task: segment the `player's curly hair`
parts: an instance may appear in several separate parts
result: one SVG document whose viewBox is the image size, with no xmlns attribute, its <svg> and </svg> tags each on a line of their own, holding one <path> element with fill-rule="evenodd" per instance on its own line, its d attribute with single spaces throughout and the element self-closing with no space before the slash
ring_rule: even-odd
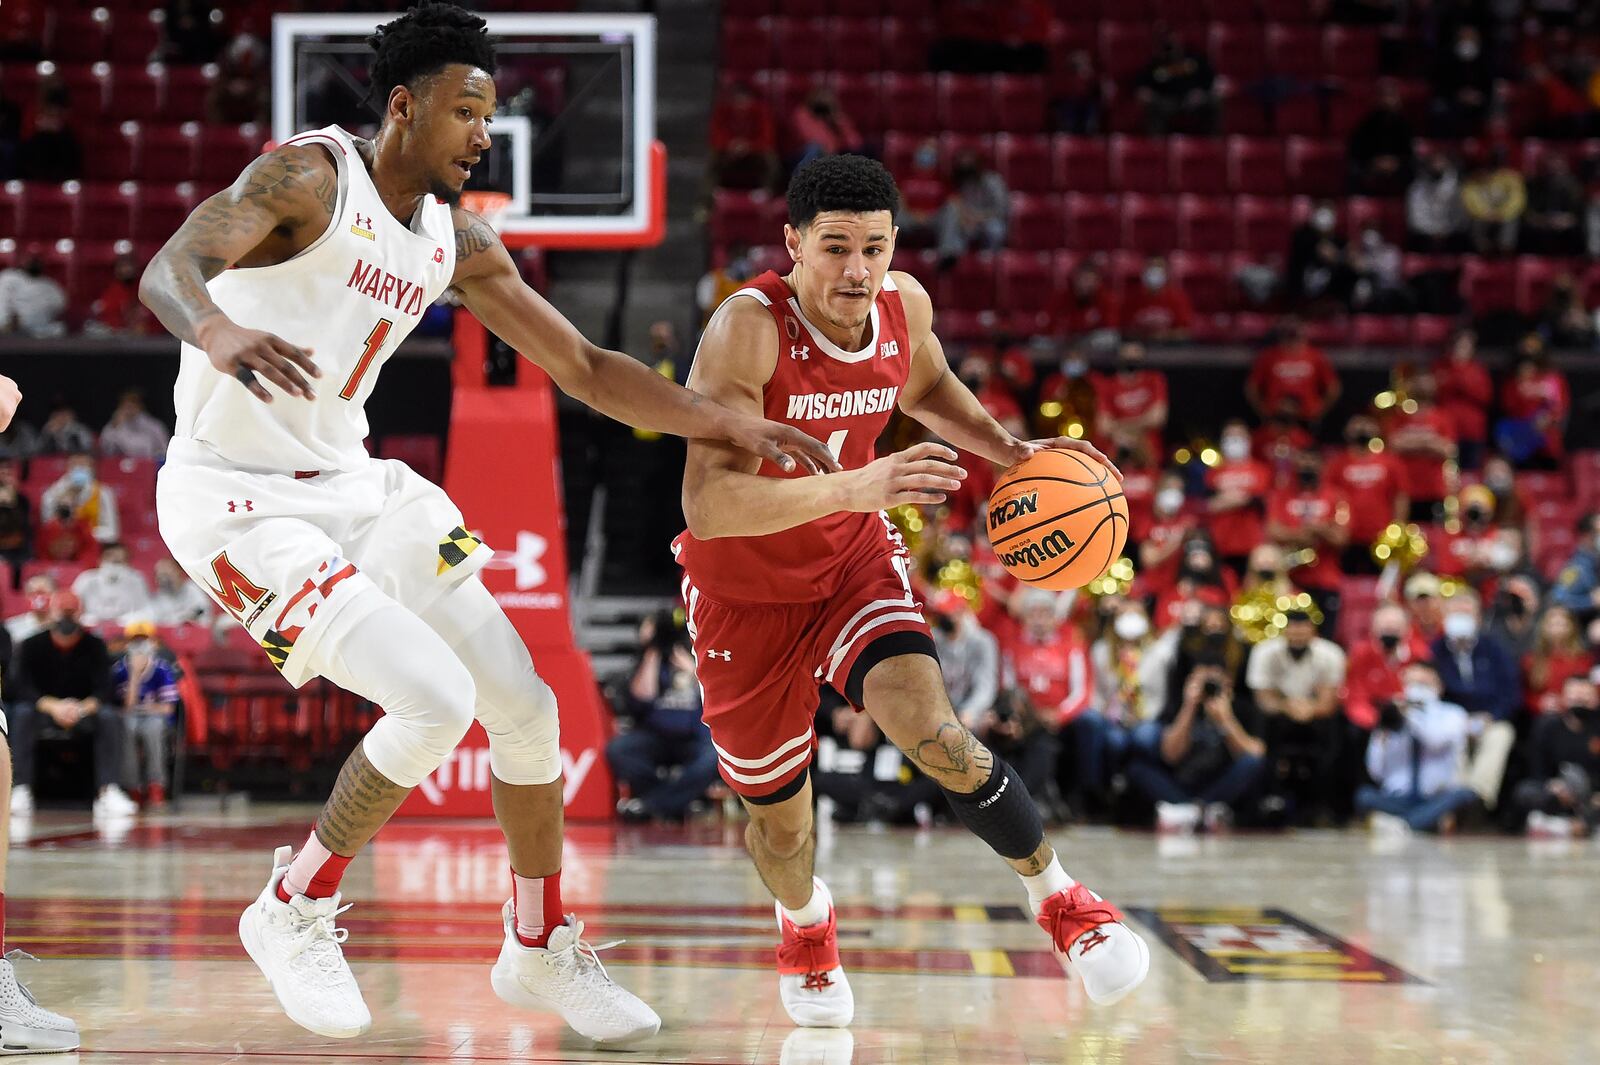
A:
<svg viewBox="0 0 1600 1065">
<path fill-rule="evenodd" d="M 483 19 L 447 0 L 421 0 L 402 16 L 380 27 L 366 41 L 376 54 L 371 67 L 371 99 L 381 110 L 395 86 L 402 85 L 415 89 L 417 79 L 436 73 L 449 64 L 460 63 L 480 68 L 492 75 L 497 68 L 494 48 Z"/>
<path fill-rule="evenodd" d="M 786 195 L 789 223 L 797 228 L 804 228 L 820 213 L 831 211 L 862 212 L 886 210 L 896 217 L 900 209 L 900 197 L 894 179 L 882 164 L 871 158 L 855 155 L 821 156 L 798 168 L 790 180 Z"/>
</svg>

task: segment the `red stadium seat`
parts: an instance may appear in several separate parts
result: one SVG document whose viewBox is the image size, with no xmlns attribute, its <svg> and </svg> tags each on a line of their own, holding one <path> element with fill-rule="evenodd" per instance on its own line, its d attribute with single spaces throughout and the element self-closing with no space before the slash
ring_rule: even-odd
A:
<svg viewBox="0 0 1600 1065">
<path fill-rule="evenodd" d="M 1461 293 L 1475 316 L 1481 316 L 1498 311 L 1507 311 L 1515 308 L 1515 265 L 1510 262 L 1490 261 L 1469 257 L 1462 266 Z"/>
<path fill-rule="evenodd" d="M 938 306 L 978 312 L 993 310 L 996 302 L 996 256 L 988 251 L 964 255 L 937 280 Z"/>
<path fill-rule="evenodd" d="M 153 506 L 156 485 L 157 463 L 156 459 L 119 456 L 103 456 L 98 463 L 98 474 L 100 481 L 114 489 L 125 510 L 140 505 L 139 501 L 146 501 Z"/>
<path fill-rule="evenodd" d="M 111 58 L 114 62 L 143 64 L 154 60 L 162 39 L 162 22 L 156 17 L 165 13 L 159 8 L 145 3 L 142 8 L 132 7 L 120 13 L 116 19 L 111 42 Z"/>
<path fill-rule="evenodd" d="M 720 58 L 721 70 L 726 73 L 752 73 L 773 67 L 773 35 L 771 19 L 749 20 L 727 17 L 722 24 Z"/>
<path fill-rule="evenodd" d="M 1398 244 L 1403 243 L 1405 236 L 1404 206 L 1401 201 L 1358 197 L 1354 197 L 1345 201 L 1347 233 L 1351 240 L 1358 239 L 1362 231 L 1369 227 L 1375 228 L 1388 239 Z"/>
<path fill-rule="evenodd" d="M 133 213 L 137 202 L 137 188 L 132 181 L 120 184 L 90 183 L 84 186 L 79 215 L 80 233 L 100 240 L 113 241 L 131 238 Z"/>
<path fill-rule="evenodd" d="M 936 120 L 943 129 L 958 133 L 973 133 L 990 132 L 996 128 L 992 89 L 989 78 L 981 75 L 953 74 L 946 73 L 937 75 L 934 108 Z"/>
<path fill-rule="evenodd" d="M 141 189 L 140 200 L 134 219 L 134 239 L 166 241 L 179 228 L 197 201 L 192 188 L 185 186 L 168 187 L 145 187 Z"/>
<path fill-rule="evenodd" d="M 990 338 L 992 331 L 993 311 L 946 310 L 941 308 L 938 315 L 939 327 L 939 334 L 944 340 L 962 343 L 975 343 Z"/>
<path fill-rule="evenodd" d="M 1328 101 L 1327 132 L 1332 137 L 1347 138 L 1374 107 L 1375 95 L 1371 81 L 1343 80 Z"/>
<path fill-rule="evenodd" d="M 252 160 L 262 153 L 264 131 L 254 125 L 234 126 L 204 126 L 200 134 L 199 151 L 199 179 L 205 193 L 209 194 L 232 183 Z"/>
<path fill-rule="evenodd" d="M 1357 315 L 1353 324 L 1353 340 L 1355 344 L 1382 347 L 1402 347 L 1410 344 L 1411 332 L 1408 319 L 1401 316 Z"/>
<path fill-rule="evenodd" d="M 1410 341 L 1413 346 L 1432 349 L 1441 347 L 1448 341 L 1458 324 L 1453 317 L 1442 315 L 1416 315 L 1410 317 L 1411 335 Z"/>
<path fill-rule="evenodd" d="M 1234 289 L 1226 256 L 1213 253 L 1198 254 L 1180 251 L 1172 254 L 1169 259 L 1174 279 L 1189 297 L 1196 311 L 1202 314 L 1213 314 L 1230 311 L 1234 302 Z"/>
<path fill-rule="evenodd" d="M 77 230 L 81 192 L 79 182 L 69 182 L 59 185 L 35 182 L 24 184 L 20 209 L 20 226 L 13 231 L 23 241 L 53 241 L 74 236 Z"/>
<path fill-rule="evenodd" d="M 1227 160 L 1230 189 L 1238 193 L 1257 195 L 1284 195 L 1288 190 L 1282 143 L 1271 139 L 1234 136 L 1227 138 Z"/>
<path fill-rule="evenodd" d="M 781 17 L 771 20 L 775 58 L 779 59 L 783 68 L 791 72 L 811 72 L 832 69 L 828 20 Z"/>
<path fill-rule="evenodd" d="M 1032 195 L 1024 193 L 1013 193 L 1012 198 L 1009 247 L 1025 251 L 1040 250 L 1053 250 L 1062 246 L 1065 240 L 1065 226 L 1059 198 L 1051 195 Z"/>
<path fill-rule="evenodd" d="M 1218 77 L 1217 90 L 1221 103 L 1222 127 L 1230 133 L 1236 135 L 1263 136 L 1272 132 L 1267 105 L 1260 95 L 1242 86 L 1232 79 Z"/>
<path fill-rule="evenodd" d="M 1211 26 L 1208 36 L 1209 57 L 1213 66 L 1218 74 L 1244 83 L 1260 80 L 1267 73 L 1266 50 L 1263 32 L 1258 25 L 1217 23 Z"/>
<path fill-rule="evenodd" d="M 443 450 L 440 438 L 432 434 L 386 435 L 379 442 L 378 454 L 381 458 L 401 460 L 420 475 L 438 484 L 443 478 Z"/>
<path fill-rule="evenodd" d="M 1192 0 L 1154 0 L 1151 17 L 1181 30 L 1185 30 L 1194 25 L 1202 25 L 1209 20 L 1206 10 Z M 1118 3 L 1119 17 L 1126 18 L 1138 17 L 1131 14 L 1125 13 L 1123 9 L 1129 6 L 1124 3 Z"/>
<path fill-rule="evenodd" d="M 809 18 L 818 17 L 825 17 L 834 13 L 832 9 L 833 5 L 827 0 L 785 0 L 778 13 L 788 16 Z"/>
<path fill-rule="evenodd" d="M 995 153 L 995 135 L 978 133 L 943 133 L 938 139 L 941 161 L 947 172 L 957 158 L 964 154 L 970 153 L 976 157 L 983 166 L 992 166 Z"/>
<path fill-rule="evenodd" d="M 1278 23 L 1293 22 L 1316 22 L 1321 16 L 1321 5 L 1303 0 L 1260 0 L 1261 15 L 1268 21 Z"/>
<path fill-rule="evenodd" d="M 828 77 L 827 82 L 834 90 L 841 101 L 845 101 L 851 118 L 863 135 L 870 139 L 880 138 L 886 128 L 883 110 L 881 76 L 873 70 L 865 72 L 836 72 Z"/>
<path fill-rule="evenodd" d="M 168 66 L 165 71 L 165 91 L 162 117 L 170 122 L 204 121 L 206 117 L 205 104 L 208 95 L 216 80 L 217 71 L 214 65 L 202 66 Z"/>
<path fill-rule="evenodd" d="M 1178 247 L 1193 252 L 1219 252 L 1232 248 L 1234 241 L 1234 224 L 1232 206 L 1226 197 L 1184 195 L 1179 197 L 1177 205 Z"/>
<path fill-rule="evenodd" d="M 1048 126 L 1048 108 L 1044 84 L 1038 77 L 1006 75 L 994 76 L 992 83 L 995 115 L 995 129 L 1016 133 L 1033 134 L 1042 133 Z"/>
<path fill-rule="evenodd" d="M 1555 282 L 1560 275 L 1570 272 L 1563 261 L 1533 256 L 1521 256 L 1516 261 L 1515 302 L 1518 311 L 1525 315 L 1535 316 L 1542 312 L 1548 301 Z"/>
<path fill-rule="evenodd" d="M 910 74 L 884 73 L 882 83 L 886 128 L 907 133 L 934 134 L 941 130 L 934 107 L 935 79 L 930 73 Z"/>
<path fill-rule="evenodd" d="M 837 18 L 829 23 L 829 39 L 830 65 L 834 70 L 867 72 L 878 70 L 883 53 L 881 20 L 866 18 Z M 862 101 L 858 98 L 841 96 L 841 100 L 847 100 L 852 119 L 856 121 L 856 108 Z"/>
<path fill-rule="evenodd" d="M 1260 16 L 1254 0 L 1206 0 L 1206 9 L 1210 20 L 1214 22 L 1245 23 L 1254 23 L 1260 20 Z"/>
<path fill-rule="evenodd" d="M 115 263 L 120 254 L 132 248 L 128 241 L 81 240 L 77 242 L 76 263 L 80 292 L 88 305 L 98 298 L 112 278 Z"/>
<path fill-rule="evenodd" d="M 1210 195 L 1222 194 L 1228 191 L 1227 159 L 1219 142 L 1211 138 L 1184 136 L 1168 137 L 1168 154 L 1171 188 L 1183 193 Z"/>
<path fill-rule="evenodd" d="M 1062 135 L 1054 138 L 1052 146 L 1056 187 L 1065 192 L 1101 193 L 1110 189 L 1108 152 L 1105 139 Z"/>
<path fill-rule="evenodd" d="M 1122 247 L 1147 255 L 1165 255 L 1178 245 L 1178 228 L 1176 208 L 1172 198 L 1131 193 L 1123 196 L 1123 228 Z"/>
<path fill-rule="evenodd" d="M 1119 247 L 1118 200 L 1113 196 L 1069 193 L 1064 200 L 1068 232 L 1068 245 L 1077 251 L 1108 251 Z"/>
<path fill-rule="evenodd" d="M 1042 193 L 1054 190 L 1049 140 L 1042 136 L 1022 136 L 1001 132 L 995 139 L 995 156 L 996 168 L 1011 190 L 1028 193 Z"/>
<path fill-rule="evenodd" d="M 1328 26 L 1323 32 L 1324 69 L 1337 77 L 1353 80 L 1370 79 L 1379 73 L 1379 43 L 1377 31 L 1369 28 L 1336 26 Z"/>
<path fill-rule="evenodd" d="M 1278 74 L 1303 79 L 1319 76 L 1323 67 L 1322 31 L 1314 26 L 1274 24 L 1267 27 L 1265 41 L 1268 66 Z"/>
<path fill-rule="evenodd" d="M 1273 109 L 1273 127 L 1278 136 L 1320 137 L 1324 130 L 1324 115 L 1322 102 L 1319 97 L 1310 93 L 1297 93 L 1278 102 Z"/>
<path fill-rule="evenodd" d="M 1168 191 L 1167 152 L 1165 141 L 1157 138 L 1133 137 L 1118 134 L 1111 136 L 1109 143 L 1110 186 L 1116 191 L 1152 194 Z"/>
<path fill-rule="evenodd" d="M 1030 252 L 1008 251 L 1000 254 L 998 269 L 998 309 L 1006 315 L 1010 331 L 1020 334 L 1048 332 L 1056 305 L 1051 252 Z"/>
<path fill-rule="evenodd" d="M 146 128 L 143 137 L 143 149 L 136 172 L 138 179 L 146 182 L 173 183 L 195 180 L 198 176 L 201 149 L 199 127 L 193 124 L 177 127 L 167 126 Z"/>
<path fill-rule="evenodd" d="M 1337 141 L 1292 137 L 1288 140 L 1285 159 L 1288 176 L 1293 192 L 1318 197 L 1338 197 L 1345 192 L 1348 158 L 1345 146 Z"/>
<path fill-rule="evenodd" d="M 133 175 L 141 141 L 141 132 L 137 123 L 127 122 L 118 127 L 104 127 L 98 130 L 88 139 L 93 148 L 83 153 L 87 177 L 92 181 L 119 182 L 129 179 Z"/>
<path fill-rule="evenodd" d="M 928 52 L 933 40 L 931 24 L 920 13 L 912 18 L 906 16 L 886 18 L 883 25 L 883 47 L 879 62 L 882 69 L 910 73 L 926 70 Z"/>
<path fill-rule="evenodd" d="M 0 185 L 0 234 L 6 234 L 14 237 L 19 232 L 19 215 L 26 188 L 24 182 L 13 180 Z"/>
<path fill-rule="evenodd" d="M 1515 473 L 1514 491 L 1524 508 L 1531 511 L 1541 507 L 1547 515 L 1572 516 L 1567 520 L 1562 520 L 1558 524 L 1571 525 L 1575 523 L 1577 504 L 1573 496 L 1573 486 L 1566 471 L 1524 471 Z"/>
<path fill-rule="evenodd" d="M 1148 63 L 1153 53 L 1154 31 L 1150 22 L 1105 21 L 1100 24 L 1098 56 L 1100 69 L 1107 76 L 1120 82 L 1128 82 Z"/>
<path fill-rule="evenodd" d="M 100 120 L 110 103 L 110 65 L 105 63 L 96 63 L 91 66 L 65 66 L 58 73 L 65 87 L 70 108 L 74 116 L 85 122 L 95 122 Z M 93 152 L 86 152 L 85 156 L 92 157 Z"/>
<path fill-rule="evenodd" d="M 1600 507 L 1600 451 L 1587 449 L 1572 452 L 1570 459 L 1577 501 L 1585 511 L 1592 511 Z"/>
<path fill-rule="evenodd" d="M 102 7 L 67 5 L 51 5 L 54 9 L 50 20 L 51 30 L 47 35 L 45 54 L 59 64 L 99 62 L 106 58 L 112 27 L 110 12 Z"/>
<path fill-rule="evenodd" d="M 115 120 L 149 120 L 160 114 L 160 103 L 164 94 L 164 68 L 159 65 L 128 64 L 115 66 L 112 71 L 112 86 L 109 103 L 105 115 Z"/>
<path fill-rule="evenodd" d="M 1281 257 L 1286 254 L 1292 230 L 1289 205 L 1280 200 L 1249 196 L 1239 196 L 1235 203 L 1236 247 L 1257 256 Z"/>
</svg>

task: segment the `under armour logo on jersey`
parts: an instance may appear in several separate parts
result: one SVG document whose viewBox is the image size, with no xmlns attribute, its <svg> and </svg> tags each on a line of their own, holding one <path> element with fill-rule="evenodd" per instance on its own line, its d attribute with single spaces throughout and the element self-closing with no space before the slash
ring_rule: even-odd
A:
<svg viewBox="0 0 1600 1065">
<path fill-rule="evenodd" d="M 236 513 L 240 510 L 251 512 L 253 511 L 253 500 L 246 500 L 239 502 L 229 500 L 227 504 L 229 513 Z"/>
<path fill-rule="evenodd" d="M 880 358 L 889 358 L 898 356 L 899 352 L 898 344 L 897 340 L 890 340 L 880 343 Z"/>
<path fill-rule="evenodd" d="M 731 650 L 709 650 L 705 653 L 709 659 L 720 659 L 724 661 L 731 661 Z"/>
<path fill-rule="evenodd" d="M 809 345 L 799 344 L 791 345 L 790 358 L 804 361 L 809 361 Z"/>
<path fill-rule="evenodd" d="M 355 223 L 351 227 L 351 232 L 368 240 L 375 240 L 373 229 L 372 217 L 363 215 L 356 211 L 355 216 Z"/>
</svg>

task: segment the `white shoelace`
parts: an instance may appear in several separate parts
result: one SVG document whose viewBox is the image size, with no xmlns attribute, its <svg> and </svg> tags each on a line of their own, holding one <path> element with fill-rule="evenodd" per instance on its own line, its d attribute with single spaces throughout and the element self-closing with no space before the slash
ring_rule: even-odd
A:
<svg viewBox="0 0 1600 1065">
<path fill-rule="evenodd" d="M 322 913 L 308 918 L 301 915 L 299 911 L 291 909 L 291 922 L 305 925 L 285 961 L 291 961 L 303 953 L 309 953 L 315 965 L 326 973 L 336 974 L 343 963 L 342 953 L 336 948 L 348 939 L 348 929 L 336 927 L 334 923 L 335 919 L 352 907 L 353 903 L 345 905 L 330 913 Z"/>
<path fill-rule="evenodd" d="M 575 920 L 573 925 L 574 939 L 567 947 L 553 953 L 553 958 L 559 960 L 560 964 L 577 966 L 581 964 L 580 958 L 592 962 L 606 982 L 612 982 L 603 964 L 598 957 L 598 952 L 616 947 L 624 943 L 626 939 L 618 939 L 597 945 L 590 944 L 582 938 L 585 923 Z"/>
<path fill-rule="evenodd" d="M 24 999 L 38 1010 L 48 1013 L 37 1001 L 15 972 L 15 963 L 24 960 L 38 962 L 39 958 L 19 948 L 14 948 L 3 955 L 4 959 L 13 963 L 13 969 L 12 974 L 13 982 Z"/>
</svg>

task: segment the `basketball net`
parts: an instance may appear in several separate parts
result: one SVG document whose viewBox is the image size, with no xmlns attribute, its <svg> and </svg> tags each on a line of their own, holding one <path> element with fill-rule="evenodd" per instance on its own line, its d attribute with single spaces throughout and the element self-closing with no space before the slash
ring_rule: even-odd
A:
<svg viewBox="0 0 1600 1065">
<path fill-rule="evenodd" d="M 501 220 L 512 199 L 509 193 L 496 190 L 468 190 L 461 193 L 461 207 L 478 214 L 499 232 Z"/>
</svg>

